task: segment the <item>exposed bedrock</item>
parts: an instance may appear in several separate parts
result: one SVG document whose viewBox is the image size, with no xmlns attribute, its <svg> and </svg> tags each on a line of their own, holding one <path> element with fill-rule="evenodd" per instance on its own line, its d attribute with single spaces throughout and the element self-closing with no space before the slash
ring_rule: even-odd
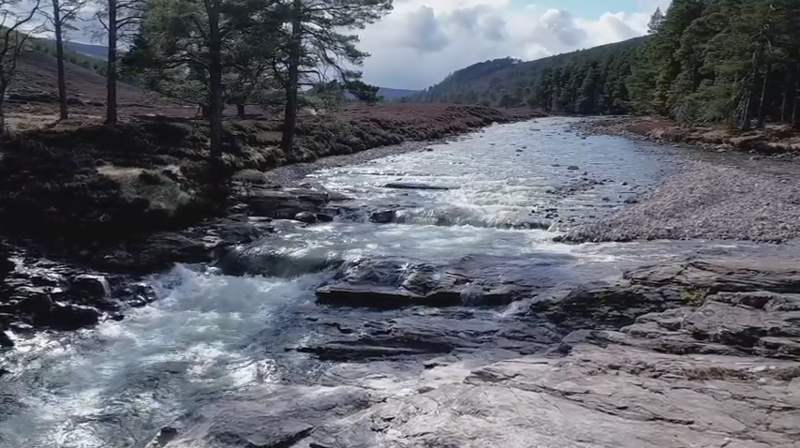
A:
<svg viewBox="0 0 800 448">
<path fill-rule="evenodd" d="M 693 446 L 737 448 L 796 447 L 800 442 L 800 298 L 797 292 L 798 269 L 776 259 L 716 257 L 664 263 L 632 270 L 615 282 L 527 291 L 531 295 L 500 315 L 489 310 L 454 310 L 417 307 L 400 317 L 376 311 L 351 320 L 319 320 L 322 337 L 298 349 L 329 361 L 340 361 L 321 385 L 297 386 L 272 385 L 249 390 L 191 413 L 162 431 L 150 447 L 229 447 L 240 446 L 324 448 L 476 447 L 495 446 L 527 448 L 537 446 L 572 448 Z M 376 374 L 364 376 L 342 374 L 362 361 L 397 360 L 406 373 L 408 365 L 422 364 L 413 375 Z M 366 300 L 367 293 L 359 292 L 351 304 Z"/>
</svg>

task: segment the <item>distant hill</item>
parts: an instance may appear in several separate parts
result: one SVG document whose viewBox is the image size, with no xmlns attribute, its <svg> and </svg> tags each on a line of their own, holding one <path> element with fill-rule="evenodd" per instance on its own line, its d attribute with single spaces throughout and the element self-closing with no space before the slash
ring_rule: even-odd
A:
<svg viewBox="0 0 800 448">
<path fill-rule="evenodd" d="M 563 90 L 571 89 L 562 103 L 569 101 L 575 102 L 579 98 L 572 98 L 582 86 L 589 68 L 594 67 L 600 73 L 598 82 L 605 84 L 609 80 L 615 83 L 614 89 L 630 72 L 630 63 L 636 51 L 644 44 L 646 37 L 640 37 L 620 42 L 553 56 L 527 62 L 511 58 L 496 59 L 479 63 L 454 72 L 439 83 L 411 96 L 409 101 L 497 105 L 514 105 L 525 103 L 535 105 L 540 100 L 538 106 L 548 109 L 560 102 L 550 98 L 530 98 L 539 90 L 551 89 L 550 93 L 560 97 Z M 558 108 L 571 113 L 572 105 L 561 104 Z M 500 104 L 503 95 L 507 95 L 511 104 Z"/>
<path fill-rule="evenodd" d="M 93 58 L 105 62 L 107 59 L 107 52 L 108 50 L 106 46 L 89 44 L 71 41 L 64 41 L 64 47 L 65 51 Z M 44 43 L 54 49 L 56 44 L 55 39 L 43 38 L 37 38 L 37 41 Z"/>
<path fill-rule="evenodd" d="M 378 93 L 380 95 L 384 97 L 387 101 L 391 101 L 419 93 L 420 92 L 417 90 L 399 89 L 380 87 Z"/>
<path fill-rule="evenodd" d="M 72 52 L 95 58 L 103 61 L 107 61 L 107 56 L 108 48 L 104 46 L 98 45 L 85 44 L 76 42 L 65 42 L 65 48 Z"/>
</svg>

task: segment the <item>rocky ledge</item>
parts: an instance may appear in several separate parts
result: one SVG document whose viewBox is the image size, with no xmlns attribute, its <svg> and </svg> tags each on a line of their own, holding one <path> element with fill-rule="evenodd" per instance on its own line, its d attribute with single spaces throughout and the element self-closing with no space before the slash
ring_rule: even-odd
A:
<svg viewBox="0 0 800 448">
<path fill-rule="evenodd" d="M 268 385 L 244 391 L 193 412 L 160 431 L 148 448 L 261 446 L 267 448 L 446 447 L 645 447 L 686 446 L 755 448 L 764 447 L 796 447 L 800 442 L 800 323 L 800 271 L 794 263 L 767 258 L 716 257 L 664 263 L 628 271 L 617 281 L 570 288 L 553 287 L 519 303 L 499 317 L 464 311 L 460 314 L 430 311 L 427 328 L 414 323 L 414 312 L 405 320 L 377 318 L 358 327 L 330 326 L 341 336 L 304 347 L 306 351 L 338 362 L 321 381 L 305 386 Z M 405 367 L 412 358 L 423 362 L 415 374 L 363 372 L 358 361 L 398 359 Z"/>
</svg>

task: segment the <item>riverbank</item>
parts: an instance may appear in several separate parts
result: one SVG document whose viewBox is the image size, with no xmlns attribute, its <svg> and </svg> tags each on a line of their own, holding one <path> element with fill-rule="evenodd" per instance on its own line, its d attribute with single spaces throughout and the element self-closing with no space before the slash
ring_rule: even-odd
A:
<svg viewBox="0 0 800 448">
<path fill-rule="evenodd" d="M 621 117 L 609 119 L 587 119 L 574 126 L 579 132 L 600 135 L 614 135 L 643 140 L 667 146 L 665 150 L 686 154 L 687 162 L 675 167 L 674 172 L 651 191 L 630 201 L 630 205 L 596 221 L 570 231 L 565 240 L 580 242 L 586 241 L 681 240 L 697 239 L 750 241 L 780 243 L 800 238 L 800 184 L 796 180 L 800 172 L 800 166 L 793 162 L 800 157 L 800 135 L 788 129 L 770 127 L 744 134 L 722 128 L 684 127 L 662 119 Z"/>
<path fill-rule="evenodd" d="M 721 152 L 730 151 L 743 151 L 758 155 L 790 159 L 797 159 L 800 155 L 800 132 L 787 125 L 767 125 L 763 128 L 744 132 L 721 125 L 685 125 L 664 118 L 644 117 L 612 117 L 586 120 L 577 125 L 578 130 L 592 134 L 609 135 L 617 135 L 660 143 L 679 143 L 693 145 L 699 148 Z"/>
<path fill-rule="evenodd" d="M 272 232 L 271 218 L 299 218 L 305 222 L 333 219 L 338 210 L 330 204 L 337 199 L 323 189 L 294 185 L 269 171 L 281 166 L 297 166 L 289 171 L 299 172 L 310 162 L 333 155 L 350 162 L 392 153 L 424 149 L 425 142 L 455 136 L 489 125 L 533 118 L 539 114 L 530 110 L 501 110 L 468 106 L 388 104 L 345 108 L 335 115 L 306 116 L 298 127 L 297 149 L 290 155 L 278 150 L 280 122 L 264 118 L 226 120 L 226 179 L 220 184 L 208 170 L 207 128 L 204 121 L 161 117 L 130 117 L 117 127 L 109 128 L 90 121 L 70 121 L 14 134 L 3 138 L 0 166 L 0 228 L 5 238 L 1 254 L 8 268 L 3 270 L 4 287 L 0 293 L 0 333 L 11 327 L 18 331 L 31 326 L 58 329 L 72 329 L 94 324 L 107 318 L 122 318 L 121 307 L 146 304 L 155 297 L 152 291 L 129 289 L 137 277 L 169 268 L 175 263 L 212 262 L 228 246 L 251 242 Z M 383 146 L 389 148 L 370 155 Z"/>
</svg>

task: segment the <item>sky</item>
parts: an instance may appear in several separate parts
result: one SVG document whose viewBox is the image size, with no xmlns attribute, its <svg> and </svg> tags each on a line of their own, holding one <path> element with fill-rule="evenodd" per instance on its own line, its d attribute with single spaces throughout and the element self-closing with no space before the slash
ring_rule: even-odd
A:
<svg viewBox="0 0 800 448">
<path fill-rule="evenodd" d="M 422 89 L 440 81 L 450 73 L 475 63 L 497 58 L 510 57 L 528 60 L 619 41 L 645 34 L 650 17 L 658 6 L 665 10 L 671 0 L 394 0 L 395 8 L 391 14 L 360 32 L 361 49 L 371 54 L 362 67 L 365 82 L 386 87 L 414 89 Z"/>
</svg>

